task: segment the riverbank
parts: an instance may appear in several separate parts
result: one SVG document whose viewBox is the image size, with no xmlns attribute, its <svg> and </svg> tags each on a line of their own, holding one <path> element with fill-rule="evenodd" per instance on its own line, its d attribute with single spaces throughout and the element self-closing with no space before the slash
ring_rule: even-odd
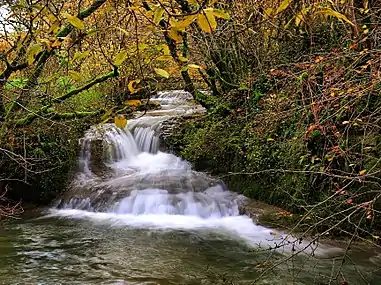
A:
<svg viewBox="0 0 381 285">
<path fill-rule="evenodd" d="M 377 157 L 380 153 L 380 136 L 375 129 L 370 130 L 362 121 L 353 126 L 345 122 L 347 116 L 355 116 L 358 110 L 342 111 L 340 121 L 335 122 L 331 119 L 323 125 L 314 123 L 314 105 L 301 109 L 296 113 L 291 111 L 297 108 L 297 101 L 293 101 L 292 96 L 298 97 L 297 91 L 290 87 L 290 82 L 280 81 L 263 93 L 257 101 L 251 101 L 262 83 L 254 84 L 252 90 L 236 91 L 221 98 L 215 98 L 206 116 L 191 119 L 181 125 L 165 140 L 171 150 L 192 163 L 197 170 L 206 171 L 216 177 L 222 178 L 229 188 L 250 198 L 284 209 L 286 214 L 282 218 L 283 225 L 296 224 L 303 218 L 303 222 L 298 224 L 298 229 L 309 235 L 320 234 L 339 237 L 345 236 L 350 237 L 354 231 L 359 238 L 368 238 L 377 242 L 380 235 L 381 221 L 378 211 L 380 207 L 378 182 L 380 165 Z M 335 110 L 329 109 L 320 120 L 328 119 Z M 269 74 L 266 81 L 268 86 L 278 75 Z M 236 98 L 242 98 L 244 94 L 237 95 L 237 91 L 245 94 L 249 100 L 237 101 Z M 363 104 L 362 100 L 369 101 L 364 97 L 356 97 L 357 104 Z M 364 144 L 358 149 L 361 140 Z M 372 110 L 363 111 L 362 115 Z M 271 218 L 272 222 L 280 219 Z M 360 129 L 367 130 L 365 134 Z"/>
</svg>

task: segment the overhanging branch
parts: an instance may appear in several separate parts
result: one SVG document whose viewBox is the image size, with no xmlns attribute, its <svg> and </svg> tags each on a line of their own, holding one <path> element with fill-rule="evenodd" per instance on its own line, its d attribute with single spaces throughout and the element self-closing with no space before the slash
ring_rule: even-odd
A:
<svg viewBox="0 0 381 285">
<path fill-rule="evenodd" d="M 29 114 L 23 118 L 15 121 L 13 125 L 19 126 L 23 126 L 28 125 L 34 121 L 37 118 L 47 113 L 52 116 L 52 112 L 48 112 L 49 108 L 55 103 L 60 103 L 83 91 L 90 89 L 94 85 L 101 83 L 111 78 L 119 76 L 118 67 L 114 66 L 114 71 L 104 75 L 96 78 L 85 85 L 77 89 L 71 91 L 61 96 L 57 97 L 50 101 L 50 103 L 44 106 L 38 111 L 34 113 Z M 48 119 L 68 119 L 76 117 L 83 117 L 91 115 L 96 115 L 95 112 L 75 112 L 73 113 L 57 114 L 53 114 L 53 116 Z M 101 114 L 102 111 L 100 109 L 97 114 Z"/>
</svg>

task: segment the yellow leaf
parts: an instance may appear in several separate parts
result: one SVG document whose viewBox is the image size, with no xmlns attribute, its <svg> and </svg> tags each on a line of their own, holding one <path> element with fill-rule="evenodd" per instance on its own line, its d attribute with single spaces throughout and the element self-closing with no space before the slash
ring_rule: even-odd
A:
<svg viewBox="0 0 381 285">
<path fill-rule="evenodd" d="M 58 20 L 54 22 L 50 27 L 48 31 L 48 33 L 51 33 L 56 34 L 58 31 L 60 27 L 60 23 Z"/>
<path fill-rule="evenodd" d="M 70 15 L 71 14 L 66 14 L 65 16 L 70 24 L 76 28 L 82 30 L 85 28 L 84 24 L 78 17 Z"/>
<path fill-rule="evenodd" d="M 178 29 L 183 30 L 191 25 L 193 21 L 197 18 L 197 14 L 193 15 L 191 15 L 184 17 L 184 19 L 180 21 L 176 22 L 172 24 L 172 27 L 174 27 Z"/>
<path fill-rule="evenodd" d="M 154 68 L 155 72 L 159 75 L 165 78 L 169 78 L 169 73 L 166 71 L 162 69 L 156 68 Z"/>
<path fill-rule="evenodd" d="M 351 25 L 354 26 L 354 24 L 344 15 L 340 13 L 329 8 L 327 8 L 316 12 L 315 14 L 320 14 L 328 16 L 332 16 L 345 21 Z"/>
<path fill-rule="evenodd" d="M 205 13 L 210 26 L 211 26 L 212 30 L 216 29 L 217 25 L 217 24 L 213 11 L 213 9 L 205 9 L 204 11 Z"/>
<path fill-rule="evenodd" d="M 46 48 L 48 52 L 50 52 L 52 48 L 51 49 L 51 44 L 50 40 L 46 39 L 40 39 L 40 42 L 45 43 Z"/>
<path fill-rule="evenodd" d="M 153 21 L 155 25 L 158 25 L 162 18 L 164 11 L 165 10 L 161 7 L 159 7 L 155 10 L 154 17 Z"/>
<path fill-rule="evenodd" d="M 207 33 L 211 33 L 212 32 L 212 28 L 206 16 L 202 13 L 200 14 L 199 14 L 197 18 L 197 22 L 198 24 L 201 29 L 202 30 Z"/>
<path fill-rule="evenodd" d="M 273 10 L 273 8 L 266 8 L 264 11 L 264 19 L 266 19 L 272 16 Z"/>
<path fill-rule="evenodd" d="M 163 55 L 165 56 L 160 56 L 157 58 L 156 59 L 156 60 L 161 61 L 165 61 L 170 60 L 173 58 L 169 55 Z"/>
<path fill-rule="evenodd" d="M 148 45 L 143 43 L 139 43 L 137 47 L 138 50 L 144 50 L 148 48 Z"/>
<path fill-rule="evenodd" d="M 136 106 L 141 104 L 143 103 L 139 100 L 128 100 L 124 102 L 125 105 L 132 106 Z"/>
<path fill-rule="evenodd" d="M 165 56 L 166 55 L 170 55 L 170 51 L 168 46 L 167 45 L 163 45 L 162 49 Z"/>
<path fill-rule="evenodd" d="M 280 5 L 276 11 L 276 14 L 278 14 L 282 12 L 287 9 L 291 1 L 289 0 L 283 0 Z"/>
<path fill-rule="evenodd" d="M 134 89 L 134 84 L 136 83 L 137 85 L 140 81 L 138 78 L 137 80 L 133 80 L 128 83 L 128 90 L 129 90 L 131 94 L 133 94 L 137 92 L 138 91 Z"/>
<path fill-rule="evenodd" d="M 51 48 L 54 48 L 60 46 L 62 44 L 60 40 L 58 39 L 57 39 L 52 43 L 51 44 Z"/>
<path fill-rule="evenodd" d="M 188 60 L 188 59 L 182 56 L 179 56 L 178 59 L 182 62 L 187 62 Z"/>
<path fill-rule="evenodd" d="M 73 80 L 78 81 L 83 81 L 84 79 L 84 77 L 78 72 L 71 70 L 70 71 L 69 69 L 68 74 Z"/>
<path fill-rule="evenodd" d="M 117 127 L 122 129 L 126 127 L 127 123 L 127 120 L 124 115 L 119 115 L 114 118 L 114 122 Z"/>
<path fill-rule="evenodd" d="M 73 63 L 74 61 L 83 59 L 87 57 L 90 53 L 90 51 L 86 51 L 82 53 L 77 51 L 74 55 L 73 60 L 72 58 Z"/>
<path fill-rule="evenodd" d="M 123 50 L 121 51 L 116 55 L 114 59 L 114 63 L 116 66 L 120 66 L 126 59 L 128 54 L 126 50 Z"/>
<path fill-rule="evenodd" d="M 190 68 L 199 69 L 202 68 L 198 65 L 192 64 L 188 64 L 189 69 Z"/>
<path fill-rule="evenodd" d="M 215 17 L 220 18 L 226 19 L 226 20 L 230 19 L 230 15 L 224 11 L 219 9 L 213 9 L 213 13 Z"/>
<path fill-rule="evenodd" d="M 27 57 L 28 65 L 30 65 L 34 63 L 35 57 L 38 53 L 42 51 L 42 46 L 39 44 L 34 44 L 28 49 L 27 53 Z"/>
<path fill-rule="evenodd" d="M 305 21 L 305 15 L 309 12 L 310 8 L 308 6 L 307 8 L 303 8 L 300 12 L 300 13 L 297 14 L 295 18 L 295 25 L 298 26 L 300 25 L 300 23 Z"/>
<path fill-rule="evenodd" d="M 176 42 L 181 42 L 182 40 L 182 36 L 176 28 L 171 27 L 169 31 L 168 32 L 169 37 L 173 39 Z"/>
<path fill-rule="evenodd" d="M 365 175 L 367 172 L 367 170 L 362 170 L 358 173 L 361 175 Z"/>
</svg>

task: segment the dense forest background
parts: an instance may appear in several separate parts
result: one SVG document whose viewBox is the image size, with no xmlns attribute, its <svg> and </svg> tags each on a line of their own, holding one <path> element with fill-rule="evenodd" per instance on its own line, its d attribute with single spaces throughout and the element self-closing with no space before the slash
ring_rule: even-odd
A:
<svg viewBox="0 0 381 285">
<path fill-rule="evenodd" d="M 183 88 L 191 93 L 196 101 L 208 109 L 207 115 L 186 123 L 167 142 L 172 149 L 201 169 L 223 178 L 231 188 L 248 196 L 289 210 L 280 217 L 269 217 L 269 223 L 290 222 L 308 235 L 351 235 L 378 241 L 381 227 L 381 132 L 381 15 L 381 0 L 366 0 L 200 1 L 196 0 L 142 1 L 88 0 L 63 1 L 31 0 L 21 1 L 1 0 L 0 5 L 0 190 L 1 216 L 13 215 L 22 210 L 21 205 L 49 203 L 63 188 L 76 161 L 79 138 L 90 125 L 126 118 L 135 110 L 158 107 L 149 104 L 149 98 L 159 90 Z M 211 90 L 207 94 L 198 90 Z"/>
</svg>

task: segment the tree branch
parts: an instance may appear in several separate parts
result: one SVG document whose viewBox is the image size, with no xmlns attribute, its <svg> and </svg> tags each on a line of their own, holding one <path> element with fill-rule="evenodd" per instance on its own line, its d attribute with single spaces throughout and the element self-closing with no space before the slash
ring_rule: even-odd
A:
<svg viewBox="0 0 381 285">
<path fill-rule="evenodd" d="M 119 74 L 117 66 L 114 66 L 114 71 L 104 75 L 96 78 L 90 82 L 83 86 L 77 89 L 71 91 L 61 96 L 55 98 L 50 101 L 50 103 L 44 106 L 37 112 L 28 114 L 27 116 L 21 119 L 15 121 L 14 124 L 18 126 L 24 126 L 29 124 L 33 122 L 37 118 L 43 114 L 47 113 L 51 113 L 53 112 L 48 112 L 50 107 L 55 103 L 60 103 L 73 96 L 82 92 L 83 91 L 87 90 L 93 86 L 109 79 L 110 78 L 117 77 Z M 60 119 L 67 118 L 65 119 L 71 118 L 76 116 L 78 117 L 82 117 L 96 114 L 93 112 L 75 112 L 73 113 L 59 114 L 53 115 L 52 119 Z M 103 111 L 97 111 L 99 115 Z"/>
</svg>

